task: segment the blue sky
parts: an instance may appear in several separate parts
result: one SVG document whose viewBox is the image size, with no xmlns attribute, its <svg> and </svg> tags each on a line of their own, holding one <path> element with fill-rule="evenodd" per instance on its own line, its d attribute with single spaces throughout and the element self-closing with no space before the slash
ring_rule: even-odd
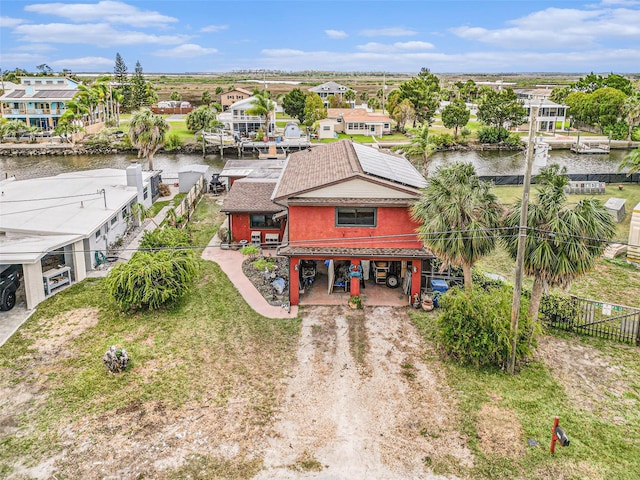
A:
<svg viewBox="0 0 640 480">
<path fill-rule="evenodd" d="M 145 73 L 224 72 L 241 69 L 254 69 L 416 72 L 426 66 L 436 73 L 563 72 L 640 73 L 640 0 L 562 1 L 549 2 L 528 0 L 482 1 L 385 0 L 299 1 L 185 0 L 69 2 L 2 0 L 0 7 L 0 69 L 9 70 L 19 67 L 33 72 L 43 62 L 58 72 L 68 68 L 75 72 L 113 72 L 116 53 L 120 53 L 131 73 L 139 59 Z"/>
</svg>

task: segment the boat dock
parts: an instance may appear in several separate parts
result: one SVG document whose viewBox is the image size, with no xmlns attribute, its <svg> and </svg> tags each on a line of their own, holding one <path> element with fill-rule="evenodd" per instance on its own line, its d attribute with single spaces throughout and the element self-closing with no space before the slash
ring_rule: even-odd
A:
<svg viewBox="0 0 640 480">
<path fill-rule="evenodd" d="M 571 147 L 571 151 L 577 154 L 610 154 L 610 144 L 606 142 L 600 141 L 582 141 L 584 142 L 574 143 Z"/>
<path fill-rule="evenodd" d="M 224 154 L 224 150 L 231 149 L 236 150 L 239 157 L 243 156 L 245 153 L 258 154 L 259 158 L 264 159 L 285 159 L 291 151 L 297 151 L 306 149 L 311 146 L 311 142 L 306 136 L 298 139 L 285 139 L 273 141 L 245 141 L 236 135 L 232 136 L 227 134 L 213 133 L 206 133 L 204 136 L 205 141 L 209 147 L 217 148 L 220 154 Z"/>
</svg>

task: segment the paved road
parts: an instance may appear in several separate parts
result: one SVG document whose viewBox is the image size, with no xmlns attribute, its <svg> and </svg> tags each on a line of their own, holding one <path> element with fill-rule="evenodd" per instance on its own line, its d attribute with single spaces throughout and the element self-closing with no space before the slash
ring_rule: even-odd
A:
<svg viewBox="0 0 640 480">
<path fill-rule="evenodd" d="M 27 310 L 25 303 L 19 303 L 11 311 L 0 311 L 0 348 L 15 332 L 36 310 Z"/>
</svg>

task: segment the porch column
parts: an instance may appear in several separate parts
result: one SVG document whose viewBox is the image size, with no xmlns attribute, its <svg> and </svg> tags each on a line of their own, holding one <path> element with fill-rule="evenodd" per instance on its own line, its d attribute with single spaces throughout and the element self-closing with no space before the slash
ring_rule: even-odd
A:
<svg viewBox="0 0 640 480">
<path fill-rule="evenodd" d="M 412 263 L 411 291 L 411 295 L 410 299 L 412 300 L 416 294 L 420 297 L 421 289 L 421 281 L 422 261 L 418 260 L 413 260 Z"/>
<path fill-rule="evenodd" d="M 295 257 L 291 257 L 289 261 L 289 297 L 290 305 L 299 305 L 299 266 L 300 258 Z"/>
<path fill-rule="evenodd" d="M 357 276 L 351 276 L 350 279 L 350 292 L 351 296 L 360 296 L 360 285 L 361 277 Z M 358 267 L 360 264 L 360 260 L 356 259 L 351 261 L 351 265 L 354 266 Z"/>
<path fill-rule="evenodd" d="M 72 244 L 72 261 L 73 265 L 74 281 L 77 282 L 84 280 L 86 277 L 86 267 L 84 249 L 84 244 L 82 239 Z"/>
<path fill-rule="evenodd" d="M 41 261 L 31 264 L 23 264 L 23 279 L 26 296 L 26 304 L 28 309 L 33 309 L 41 302 L 45 300 L 45 295 L 42 274 L 43 274 Z"/>
</svg>

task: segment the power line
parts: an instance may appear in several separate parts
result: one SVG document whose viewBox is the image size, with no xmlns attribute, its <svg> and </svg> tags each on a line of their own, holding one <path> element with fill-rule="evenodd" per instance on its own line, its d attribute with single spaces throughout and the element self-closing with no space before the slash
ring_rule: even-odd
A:
<svg viewBox="0 0 640 480">
<path fill-rule="evenodd" d="M 91 193 L 72 195 L 68 195 L 57 197 L 36 198 L 32 198 L 19 200 L 6 200 L 0 199 L 0 204 L 11 203 L 18 203 L 34 201 L 43 201 L 64 199 L 80 197 L 96 195 L 102 195 L 102 192 L 95 192 Z"/>
</svg>

